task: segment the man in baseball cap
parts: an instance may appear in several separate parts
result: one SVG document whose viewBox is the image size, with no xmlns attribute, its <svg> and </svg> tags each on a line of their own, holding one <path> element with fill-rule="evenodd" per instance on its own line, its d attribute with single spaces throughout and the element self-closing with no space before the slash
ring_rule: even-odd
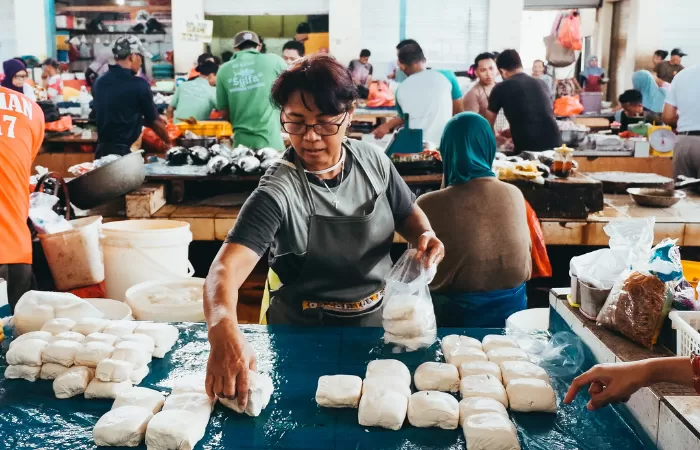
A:
<svg viewBox="0 0 700 450">
<path fill-rule="evenodd" d="M 116 41 L 112 50 L 116 64 L 109 66 L 109 70 L 95 81 L 92 90 L 94 99 L 93 104 L 97 122 L 98 142 L 95 159 L 111 154 L 124 155 L 131 153 L 131 146 L 139 137 L 144 125 L 152 129 L 167 145 L 171 144 L 166 128 L 166 121 L 158 114 L 149 84 L 145 79 L 136 76 L 143 65 L 143 58 L 151 56 L 137 37 L 131 35 L 119 37 Z"/>
<path fill-rule="evenodd" d="M 233 40 L 234 54 L 229 61 L 220 67 L 216 79 L 216 87 L 217 109 L 230 120 L 234 131 L 234 145 L 243 145 L 253 149 L 269 147 L 284 151 L 279 118 L 280 111 L 274 107 L 269 99 L 272 85 L 278 75 L 288 67 L 283 59 L 276 55 L 261 53 L 261 39 L 255 32 L 246 30 L 236 34 Z"/>
<path fill-rule="evenodd" d="M 671 83 L 676 75 L 685 68 L 684 67 L 681 62 L 683 57 L 688 55 L 683 52 L 681 48 L 674 48 L 671 52 L 671 56 L 669 61 L 663 61 L 656 66 L 655 71 L 657 77 L 666 82 Z"/>
</svg>

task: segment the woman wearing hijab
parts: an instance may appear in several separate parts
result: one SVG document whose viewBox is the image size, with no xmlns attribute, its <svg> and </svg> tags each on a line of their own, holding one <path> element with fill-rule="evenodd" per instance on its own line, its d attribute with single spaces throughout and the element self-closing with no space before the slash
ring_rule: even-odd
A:
<svg viewBox="0 0 700 450">
<path fill-rule="evenodd" d="M 442 327 L 504 327 L 507 316 L 526 308 L 525 282 L 530 279 L 532 270 L 530 233 L 527 220 L 525 199 L 519 189 L 498 180 L 492 170 L 496 149 L 495 138 L 487 120 L 475 113 L 465 112 L 453 117 L 445 127 L 440 146 L 444 170 L 444 189 L 421 196 L 418 203 L 430 220 L 438 237 L 445 245 L 445 259 L 439 266 L 431 287 L 438 323 Z"/>
<path fill-rule="evenodd" d="M 0 84 L 4 87 L 22 93 L 34 101 L 36 98 L 31 86 L 25 82 L 28 80 L 28 73 L 25 65 L 19 58 L 14 58 L 3 62 L 3 69 L 4 77 Z"/>
<path fill-rule="evenodd" d="M 580 73 L 581 84 L 585 92 L 602 92 L 602 86 L 605 82 L 605 73 L 604 69 L 600 67 L 598 59 L 596 56 L 590 56 L 587 60 L 586 68 Z"/>
<path fill-rule="evenodd" d="M 634 89 L 642 93 L 642 103 L 645 110 L 658 114 L 662 113 L 667 92 L 656 84 L 654 77 L 651 72 L 644 70 L 640 70 L 633 74 L 632 79 L 633 89 Z"/>
</svg>

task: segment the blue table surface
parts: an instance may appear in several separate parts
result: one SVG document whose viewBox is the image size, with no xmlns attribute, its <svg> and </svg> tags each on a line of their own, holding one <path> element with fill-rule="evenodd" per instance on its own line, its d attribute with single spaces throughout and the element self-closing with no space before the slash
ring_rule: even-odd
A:
<svg viewBox="0 0 700 450">
<path fill-rule="evenodd" d="M 244 332 L 256 351 L 259 371 L 270 374 L 276 389 L 268 406 L 257 419 L 237 414 L 219 405 L 215 407 L 205 438 L 197 445 L 196 449 L 261 449 L 265 448 L 310 449 L 464 449 L 466 444 L 461 430 L 418 429 L 406 422 L 400 431 L 361 427 L 357 422 L 357 409 L 338 410 L 319 408 L 314 399 L 318 377 L 330 374 L 352 374 L 363 376 L 368 362 L 375 359 L 395 358 L 404 361 L 412 372 L 421 362 L 442 360 L 438 343 L 423 351 L 396 354 L 381 342 L 382 329 L 305 328 L 244 326 Z M 1 376 L 6 366 L 5 355 L 8 344 L 6 340 L 2 345 L 0 361 L 0 449 L 93 449 L 92 429 L 97 420 L 112 406 L 110 400 L 86 400 L 82 396 L 64 400 L 55 399 L 51 381 L 6 380 Z M 584 409 L 589 396 L 583 392 L 572 405 L 560 405 L 558 414 L 511 413 L 523 450 L 596 449 L 634 450 L 654 448 L 627 414 L 610 407 L 591 414 Z M 208 353 L 206 327 L 202 324 L 178 324 L 181 334 L 175 348 L 163 359 L 153 359 L 150 373 L 141 385 L 166 392 L 170 390 L 175 379 L 205 370 Z M 480 339 L 487 334 L 504 332 L 501 330 L 477 329 L 440 329 L 440 337 L 457 332 Z M 553 385 L 561 402 L 571 380 L 553 379 Z M 552 332 L 567 326 L 553 311 Z M 588 367 L 593 362 L 589 353 Z"/>
</svg>

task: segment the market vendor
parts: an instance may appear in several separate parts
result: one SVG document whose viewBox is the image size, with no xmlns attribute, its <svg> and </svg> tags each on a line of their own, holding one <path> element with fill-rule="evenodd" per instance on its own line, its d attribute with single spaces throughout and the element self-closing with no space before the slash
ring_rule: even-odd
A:
<svg viewBox="0 0 700 450">
<path fill-rule="evenodd" d="M 121 155 L 129 155 L 131 145 L 140 137 L 144 124 L 155 132 L 167 145 L 171 144 L 166 128 L 167 122 L 158 114 L 148 82 L 136 76 L 143 63 L 143 56 L 150 56 L 138 38 L 134 36 L 124 36 L 117 39 L 112 50 L 116 61 L 116 65 L 110 65 L 108 72 L 96 79 L 92 92 L 94 98 L 93 103 L 96 118 L 98 135 L 98 143 L 95 154 L 96 159 L 112 154 Z"/>
<path fill-rule="evenodd" d="M 424 213 L 414 202 L 414 196 L 387 157 L 372 145 L 344 137 L 358 97 L 355 85 L 347 69 L 329 55 L 316 54 L 299 61 L 277 78 L 272 89 L 271 98 L 280 109 L 282 128 L 289 134 L 292 145 L 278 162 L 270 168 L 242 208 L 234 226 L 212 264 L 205 283 L 204 304 L 211 347 L 207 378 L 207 392 L 233 398 L 237 389 L 247 392 L 247 369 L 255 367 L 255 355 L 237 325 L 236 307 L 239 289 L 269 247 L 269 264 L 282 282 L 281 288 L 272 291 L 267 317 L 267 323 L 309 326 L 381 326 L 384 278 L 392 267 L 390 251 L 396 230 L 423 255 L 426 265 L 437 264 L 444 255 L 443 245 L 436 237 Z"/>
<path fill-rule="evenodd" d="M 642 103 L 645 110 L 653 113 L 660 114 L 662 113 L 667 93 L 666 89 L 658 86 L 651 72 L 645 70 L 641 70 L 634 73 L 632 77 L 632 84 L 634 89 L 642 93 Z"/>
<path fill-rule="evenodd" d="M 453 117 L 447 124 L 440 145 L 444 171 L 444 189 L 422 195 L 417 204 L 424 210 L 438 237 L 445 245 L 446 258 L 438 268 L 431 288 L 438 327 L 504 327 L 506 319 L 512 314 L 527 307 L 525 283 L 531 277 L 531 243 L 523 194 L 517 187 L 498 180 L 491 168 L 496 154 L 496 141 L 488 122 L 478 114 L 466 112 Z M 498 232 L 494 234 L 494 226 L 498 226 Z"/>
<path fill-rule="evenodd" d="M 199 121 L 209 120 L 212 110 L 216 109 L 216 76 L 219 68 L 217 64 L 211 61 L 205 61 L 196 68 L 198 75 L 195 79 L 184 82 L 178 86 L 166 112 L 168 119 L 177 122 L 193 118 Z"/>
<path fill-rule="evenodd" d="M 677 177 L 681 175 L 693 178 L 700 178 L 700 65 L 695 65 L 678 74 L 674 79 L 669 92 L 666 98 L 663 113 L 663 122 L 675 127 L 678 134 L 678 141 L 674 149 L 673 162 L 674 176 Z"/>
<path fill-rule="evenodd" d="M 583 88 L 583 92 L 602 92 L 602 85 L 606 83 L 605 71 L 600 65 L 597 56 L 592 55 L 588 58 L 586 66 L 580 75 L 580 84 Z"/>
<path fill-rule="evenodd" d="M 279 120 L 279 111 L 270 101 L 270 91 L 273 83 L 279 74 L 288 68 L 282 57 L 275 55 L 261 53 L 261 42 L 259 36 L 251 31 L 242 31 L 234 36 L 234 55 L 229 62 L 221 66 L 217 79 L 217 109 L 223 112 L 223 117 L 228 117 L 234 131 L 234 145 L 243 145 L 252 149 L 259 149 L 269 147 L 279 150 L 284 149 Z"/>
<path fill-rule="evenodd" d="M 0 114 L 4 118 L 0 123 L 0 278 L 7 281 L 8 300 L 12 313 L 19 297 L 36 286 L 32 270 L 32 246 L 30 232 L 27 224 L 29 204 L 29 193 L 28 188 L 32 162 L 38 153 L 44 139 L 44 116 L 42 110 L 35 102 L 24 96 L 22 84 L 16 82 L 10 87 L 0 86 Z"/>
</svg>

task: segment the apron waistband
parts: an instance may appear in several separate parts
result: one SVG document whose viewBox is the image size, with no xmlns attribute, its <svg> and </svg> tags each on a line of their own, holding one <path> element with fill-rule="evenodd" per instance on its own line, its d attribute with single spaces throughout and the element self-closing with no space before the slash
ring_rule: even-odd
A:
<svg viewBox="0 0 700 450">
<path fill-rule="evenodd" d="M 384 289 L 381 290 L 373 294 L 358 301 L 352 302 L 328 302 L 308 301 L 306 300 L 302 301 L 302 311 L 317 309 L 321 309 L 325 311 L 353 314 L 360 313 L 376 307 L 383 300 L 384 294 Z"/>
</svg>

